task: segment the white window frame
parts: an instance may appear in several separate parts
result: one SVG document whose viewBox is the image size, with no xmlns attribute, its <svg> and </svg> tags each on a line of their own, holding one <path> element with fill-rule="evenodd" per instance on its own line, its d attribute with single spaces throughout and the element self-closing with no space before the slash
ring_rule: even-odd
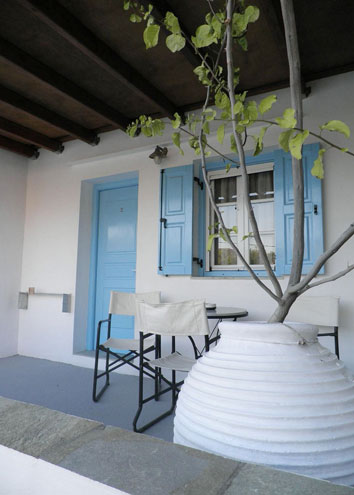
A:
<svg viewBox="0 0 354 495">
<path fill-rule="evenodd" d="M 222 178 L 236 177 L 238 194 L 237 200 L 239 221 L 237 226 L 238 228 L 238 240 L 249 233 L 248 224 L 248 215 L 243 190 L 241 172 L 239 168 L 231 168 L 228 173 L 223 169 L 208 171 L 208 177 L 210 181 Z M 245 270 L 245 266 L 241 264 L 233 265 L 216 265 L 211 261 L 215 259 L 214 254 L 214 249 L 215 243 L 213 242 L 211 251 L 206 251 L 205 256 L 206 264 L 205 271 L 236 271 Z M 252 165 L 247 167 L 248 174 L 258 173 L 268 171 L 274 171 L 274 163 L 271 162 L 262 164 Z M 209 234 L 208 226 L 213 223 L 212 216 L 213 214 L 209 199 L 207 196 L 206 205 L 206 216 L 207 224 L 205 227 L 205 233 L 206 239 L 205 246 L 207 246 Z M 249 263 L 249 238 L 242 241 L 242 254 Z M 256 265 L 251 265 L 254 270 L 264 270 L 264 265 L 258 264 Z M 264 202 L 267 200 L 263 199 L 259 202 Z M 269 201 L 274 201 L 274 196 Z M 274 224 L 274 235 L 275 233 L 275 222 Z M 229 203 L 224 203 L 223 206 L 225 206 Z M 272 265 L 273 270 L 276 265 Z M 268 232 L 262 232 L 263 234 Z"/>
</svg>

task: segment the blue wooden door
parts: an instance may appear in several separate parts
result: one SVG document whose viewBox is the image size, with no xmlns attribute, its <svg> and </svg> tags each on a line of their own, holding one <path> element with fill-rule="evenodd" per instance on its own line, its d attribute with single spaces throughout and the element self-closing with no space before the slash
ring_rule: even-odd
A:
<svg viewBox="0 0 354 495">
<path fill-rule="evenodd" d="M 111 290 L 135 293 L 136 245 L 137 201 L 138 186 L 130 186 L 115 189 L 100 191 L 99 197 L 97 260 L 96 285 L 95 318 L 95 332 L 97 332 L 97 324 L 99 320 L 107 318 L 108 314 L 110 295 Z M 134 318 L 129 316 L 113 316 L 112 321 L 112 337 L 132 338 L 134 334 Z M 106 340 L 106 332 L 102 333 L 101 341 Z"/>
</svg>

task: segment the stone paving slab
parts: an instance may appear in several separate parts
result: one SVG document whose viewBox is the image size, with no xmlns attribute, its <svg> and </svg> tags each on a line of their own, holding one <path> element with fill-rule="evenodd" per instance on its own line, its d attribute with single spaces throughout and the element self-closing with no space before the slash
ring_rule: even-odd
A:
<svg viewBox="0 0 354 495">
<path fill-rule="evenodd" d="M 251 494 L 264 495 L 354 495 L 354 489 L 275 470 L 266 467 L 234 461 L 193 449 L 177 445 L 145 435 L 133 433 L 117 427 L 106 427 L 101 423 L 80 418 L 37 406 L 7 399 L 0 398 L 0 444 L 42 459 L 134 495 L 247 495 Z"/>
</svg>

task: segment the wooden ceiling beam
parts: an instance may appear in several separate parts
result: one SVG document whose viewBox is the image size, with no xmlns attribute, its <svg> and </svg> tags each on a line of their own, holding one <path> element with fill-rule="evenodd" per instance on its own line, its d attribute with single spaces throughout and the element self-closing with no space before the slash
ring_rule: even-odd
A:
<svg viewBox="0 0 354 495">
<path fill-rule="evenodd" d="M 44 135 L 33 130 L 11 121 L 4 118 L 0 116 L 0 130 L 10 136 L 16 138 L 21 138 L 27 141 L 32 144 L 42 147 L 49 150 L 53 152 L 60 153 L 65 149 L 61 142 Z"/>
<path fill-rule="evenodd" d="M 66 132 L 74 137 L 92 145 L 98 145 L 99 139 L 96 133 L 40 105 L 5 87 L 0 85 L 0 100 L 9 105 L 35 117 L 53 126 Z"/>
<path fill-rule="evenodd" d="M 167 0 L 166 1 L 156 0 L 140 0 L 140 3 L 142 3 L 146 9 L 150 3 L 154 8 L 153 14 L 158 20 L 162 22 L 165 17 L 167 12 L 170 12 L 177 16 Z M 202 60 L 200 58 L 196 53 L 193 47 L 187 42 L 185 46 L 180 52 L 191 64 L 194 67 L 201 65 Z M 191 34 L 180 19 L 179 20 L 180 28 L 187 38 L 191 40 Z M 168 35 L 172 34 L 164 27 L 163 23 L 163 29 Z"/>
<path fill-rule="evenodd" d="M 349 63 L 345 65 L 337 66 L 326 69 L 320 71 L 309 73 L 304 74 L 304 80 L 307 82 L 313 81 L 317 79 L 320 79 L 352 71 L 354 71 L 354 61 L 353 63 Z"/>
<path fill-rule="evenodd" d="M 1 57 L 22 70 L 56 90 L 69 97 L 107 120 L 124 131 L 130 120 L 108 105 L 89 93 L 49 67 L 35 59 L 28 54 L 4 39 L 0 38 L 0 57 Z"/>
<path fill-rule="evenodd" d="M 82 23 L 60 4 L 54 0 L 17 0 L 18 3 L 27 8 L 50 27 L 112 76 L 129 87 L 135 92 L 150 100 L 167 116 L 172 117 L 177 110 L 176 106 L 163 94 L 137 71 L 124 60 L 113 50 L 87 28 Z"/>
<path fill-rule="evenodd" d="M 32 159 L 38 159 L 39 153 L 34 147 L 21 143 L 0 135 L 0 148 L 1 148 Z"/>
</svg>

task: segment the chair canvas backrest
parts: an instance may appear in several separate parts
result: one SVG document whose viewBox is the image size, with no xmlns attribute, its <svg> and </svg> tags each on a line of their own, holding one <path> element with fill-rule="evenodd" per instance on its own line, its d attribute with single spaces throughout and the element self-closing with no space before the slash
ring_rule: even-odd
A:
<svg viewBox="0 0 354 495">
<path fill-rule="evenodd" d="M 143 333 L 153 333 L 161 335 L 187 336 L 196 335 L 208 335 L 209 329 L 206 311 L 204 301 L 198 300 L 192 300 L 175 303 L 170 303 L 150 304 L 147 302 L 137 302 L 137 315 L 138 325 Z"/>
<path fill-rule="evenodd" d="M 339 298 L 332 296 L 300 296 L 291 308 L 286 319 L 288 321 L 302 322 L 320 326 L 337 327 L 339 318 Z"/>
<path fill-rule="evenodd" d="M 109 310 L 109 314 L 136 316 L 136 304 L 137 300 L 144 301 L 151 303 L 160 303 L 160 293 L 159 291 L 143 293 L 130 293 L 114 291 L 111 291 Z"/>
</svg>

